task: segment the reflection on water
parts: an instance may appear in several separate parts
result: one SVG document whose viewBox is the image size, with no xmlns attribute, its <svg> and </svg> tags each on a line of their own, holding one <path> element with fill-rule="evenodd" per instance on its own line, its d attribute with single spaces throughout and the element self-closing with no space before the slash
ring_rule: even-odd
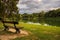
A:
<svg viewBox="0 0 60 40">
<path fill-rule="evenodd" d="M 28 22 L 26 23 L 31 24 L 38 25 L 42 25 L 40 23 Z"/>
<path fill-rule="evenodd" d="M 48 24 L 44 24 L 44 26 L 51 26 Z"/>
<path fill-rule="evenodd" d="M 40 25 L 47 26 L 51 26 L 48 24 L 44 24 L 38 23 L 30 22 L 26 22 L 29 24 Z"/>
<path fill-rule="evenodd" d="M 60 26 L 60 19 L 59 21 L 57 20 L 44 20 L 45 22 L 46 23 L 53 26 Z"/>
<path fill-rule="evenodd" d="M 46 19 L 39 19 L 41 20 L 36 19 L 31 21 L 27 21 L 28 24 L 40 25 L 48 26 L 52 25 L 50 26 L 59 26 L 60 28 L 60 19 L 58 18 L 59 19 L 55 18 L 56 19 L 52 18 L 48 19 L 50 18 Z"/>
</svg>

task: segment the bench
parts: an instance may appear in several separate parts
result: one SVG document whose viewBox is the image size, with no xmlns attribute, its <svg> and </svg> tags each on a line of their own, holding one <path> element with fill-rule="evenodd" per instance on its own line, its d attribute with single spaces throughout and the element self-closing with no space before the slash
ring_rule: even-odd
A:
<svg viewBox="0 0 60 40">
<path fill-rule="evenodd" d="M 22 27 L 18 27 L 20 28 L 16 27 L 16 24 L 20 24 L 18 22 L 14 21 L 5 21 L 0 18 L 0 19 L 3 24 L 5 32 L 6 31 L 10 29 L 8 28 L 14 28 L 16 31 L 16 33 L 20 33 L 20 29 L 24 28 Z M 10 23 L 15 25 L 12 27 L 9 26 L 4 23 Z"/>
</svg>

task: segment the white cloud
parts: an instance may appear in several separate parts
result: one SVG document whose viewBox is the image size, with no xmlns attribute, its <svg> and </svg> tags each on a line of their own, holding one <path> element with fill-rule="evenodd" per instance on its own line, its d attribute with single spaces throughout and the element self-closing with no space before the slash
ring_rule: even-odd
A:
<svg viewBox="0 0 60 40">
<path fill-rule="evenodd" d="M 24 9 L 28 8 L 26 4 L 21 4 L 17 5 L 19 7 L 17 8 Z"/>
<path fill-rule="evenodd" d="M 19 5 L 18 3 L 18 8 L 21 10 L 18 10 L 22 13 L 28 13 L 39 12 L 43 10 L 47 11 L 48 10 L 54 9 L 60 7 L 60 0 L 20 0 Z"/>
</svg>

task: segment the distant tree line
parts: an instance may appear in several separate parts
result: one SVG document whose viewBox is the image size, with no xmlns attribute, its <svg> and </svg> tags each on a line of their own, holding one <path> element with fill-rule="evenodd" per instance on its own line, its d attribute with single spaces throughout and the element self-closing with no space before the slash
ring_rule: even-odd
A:
<svg viewBox="0 0 60 40">
<path fill-rule="evenodd" d="M 59 9 L 53 10 L 46 12 L 45 17 L 60 17 L 60 7 Z"/>
<path fill-rule="evenodd" d="M 52 17 L 50 18 L 56 17 L 60 17 L 60 8 L 59 8 L 55 10 L 51 10 L 47 12 L 42 11 L 39 13 L 34 13 L 30 14 L 28 13 L 20 14 L 20 18 L 21 20 L 32 21 L 38 21 L 38 22 L 43 19 L 46 18 Z"/>
</svg>

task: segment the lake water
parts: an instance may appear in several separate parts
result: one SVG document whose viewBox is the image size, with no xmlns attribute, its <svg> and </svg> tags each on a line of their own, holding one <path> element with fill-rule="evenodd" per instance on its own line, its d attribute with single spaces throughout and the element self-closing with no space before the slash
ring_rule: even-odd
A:
<svg viewBox="0 0 60 40">
<path fill-rule="evenodd" d="M 39 25 L 50 26 L 49 24 L 43 24 L 39 23 L 27 22 L 28 24 Z"/>
<path fill-rule="evenodd" d="M 27 19 L 26 21 L 24 20 L 26 22 L 29 24 L 39 25 L 50 26 L 56 26 L 60 27 L 60 18 L 49 18 L 47 19 L 43 19 L 37 20 L 37 19 L 29 21 Z"/>
</svg>

